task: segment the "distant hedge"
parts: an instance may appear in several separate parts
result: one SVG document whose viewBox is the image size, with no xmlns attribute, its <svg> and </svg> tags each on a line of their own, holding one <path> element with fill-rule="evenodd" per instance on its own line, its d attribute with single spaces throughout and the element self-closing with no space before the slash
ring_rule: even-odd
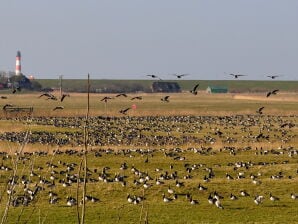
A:
<svg viewBox="0 0 298 224">
<path fill-rule="evenodd" d="M 192 89 L 195 84 L 199 83 L 199 91 L 205 91 L 208 86 L 223 86 L 227 88 L 229 93 L 256 92 L 264 92 L 269 91 L 274 89 L 278 89 L 282 91 L 294 92 L 298 92 L 298 81 L 261 81 L 239 80 L 176 80 L 173 82 L 177 82 L 181 88 L 181 91 L 188 91 Z M 152 92 L 152 83 L 156 80 L 90 80 L 90 92 L 107 93 L 117 93 L 124 92 L 128 93 L 133 92 Z M 66 79 L 62 81 L 62 85 L 63 91 L 70 92 L 86 92 L 87 88 L 87 81 L 80 79 Z M 60 85 L 60 81 L 57 79 L 38 79 L 37 82 L 40 83 L 43 89 L 51 88 L 54 89 L 59 89 Z M 166 80 L 169 81 L 174 81 L 172 80 Z"/>
</svg>

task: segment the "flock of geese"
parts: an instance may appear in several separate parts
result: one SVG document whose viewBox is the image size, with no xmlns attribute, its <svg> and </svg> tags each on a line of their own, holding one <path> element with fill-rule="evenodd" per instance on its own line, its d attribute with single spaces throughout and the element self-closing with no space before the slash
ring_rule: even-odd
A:
<svg viewBox="0 0 298 224">
<path fill-rule="evenodd" d="M 287 144 L 292 141 L 297 137 L 293 131 L 295 127 L 295 119 L 291 117 L 278 116 L 240 115 L 235 116 L 153 116 L 135 117 L 127 116 L 110 118 L 102 117 L 89 117 L 89 145 L 92 147 L 104 146 L 119 147 L 123 146 L 132 147 L 140 147 L 144 146 L 155 147 L 164 147 L 168 145 L 178 146 L 185 145 L 189 145 L 240 144 L 248 145 L 265 142 L 263 144 L 281 142 L 281 144 Z M 65 131 L 58 134 L 48 131 L 32 130 L 28 139 L 28 143 L 36 144 L 66 146 L 68 145 L 73 146 L 83 145 L 84 137 L 82 129 L 85 123 L 84 117 L 69 117 L 65 118 L 53 117 L 32 117 L 29 124 L 44 126 L 53 126 L 59 128 L 71 128 L 73 131 Z M 0 134 L 0 140 L 3 141 L 22 143 L 26 135 L 25 132 L 6 131 Z M 19 121 L 27 122 L 25 119 Z"/>
<path fill-rule="evenodd" d="M 184 77 L 190 75 L 188 74 L 170 74 L 172 75 L 179 79 L 183 78 Z M 248 75 L 238 74 L 231 73 L 228 75 L 235 77 L 233 78 L 238 79 L 240 77 L 246 76 Z M 155 75 L 148 75 L 146 76 L 150 77 L 154 79 L 157 79 L 161 80 L 163 79 L 159 76 Z M 276 78 L 281 76 L 277 75 L 267 75 L 266 77 L 270 78 L 271 79 L 276 79 Z"/>
<path fill-rule="evenodd" d="M 129 96 L 125 93 L 122 93 L 115 95 L 115 97 L 110 96 L 106 96 L 101 99 L 100 101 L 104 102 L 106 104 L 111 100 L 112 100 L 119 97 L 123 97 L 127 98 Z M 198 90 L 199 84 L 196 84 L 189 92 L 194 95 L 196 95 L 198 94 Z M 132 107 L 129 107 L 119 110 L 119 114 L 120 113 L 124 115 L 127 115 L 127 113 L 131 108 Z M 167 96 L 163 96 L 160 100 L 163 102 L 170 102 L 170 95 L 165 95 Z M 141 100 L 144 98 L 141 96 L 133 96 L 135 97 L 131 97 L 130 100 Z M 157 77 L 155 75 L 151 75 L 155 78 Z M 187 74 L 182 74 L 185 75 Z"/>
<path fill-rule="evenodd" d="M 271 150 L 228 147 L 224 147 L 219 151 L 212 148 L 190 148 L 184 150 L 180 148 L 164 149 L 123 149 L 116 151 L 109 149 L 93 149 L 88 152 L 88 156 L 92 159 L 87 171 L 87 181 L 89 192 L 85 197 L 86 201 L 92 203 L 103 202 L 96 190 L 97 186 L 104 190 L 106 185 L 110 185 L 116 189 L 122 189 L 122 203 L 125 199 L 130 204 L 139 204 L 146 200 L 150 192 L 161 192 L 160 202 L 171 203 L 180 200 L 193 205 L 205 204 L 209 203 L 220 209 L 225 209 L 224 203 L 231 205 L 232 201 L 243 200 L 260 205 L 267 199 L 272 202 L 292 200 L 296 200 L 298 196 L 295 192 L 283 192 L 281 197 L 273 194 L 269 186 L 274 182 L 282 184 L 293 184 L 298 174 L 298 170 L 285 170 L 274 173 L 270 171 L 272 167 L 290 163 L 291 156 L 286 159 L 285 153 L 298 156 L 298 150 L 291 147 Z M 29 171 L 28 174 L 24 173 L 16 176 L 11 176 L 12 168 L 10 162 L 11 155 L 1 151 L 2 162 L 0 166 L 0 173 L 8 178 L 7 195 L 11 197 L 11 205 L 15 207 L 22 206 L 27 206 L 40 200 L 47 199 L 49 204 L 55 205 L 74 206 L 80 203 L 72 192 L 74 192 L 77 182 L 83 182 L 82 178 L 77 176 L 78 163 L 70 161 L 78 161 L 78 158 L 83 156 L 84 152 L 80 150 L 70 149 L 64 151 L 54 150 L 54 158 L 44 157 L 49 154 L 43 151 L 31 153 L 26 152 L 18 158 Z M 201 157 L 209 156 L 219 156 L 229 153 L 231 162 L 214 164 L 197 162 L 207 160 Z M 248 151 L 254 152 L 257 157 L 261 158 L 259 162 L 235 160 L 235 155 L 244 153 Z M 220 183 L 227 186 L 236 184 L 243 187 L 237 191 L 232 187 L 230 191 L 221 190 Z M 113 155 L 118 162 L 111 167 L 104 159 Z M 168 168 L 155 162 L 155 158 L 164 157 L 164 164 L 169 164 Z M 279 156 L 281 160 L 266 162 L 266 156 Z M 263 194 L 251 195 L 256 191 L 261 190 L 263 185 L 269 187 Z M 33 160 L 39 160 L 38 165 L 32 166 Z M 67 161 L 63 161 L 64 155 L 68 157 Z"/>
<path fill-rule="evenodd" d="M 298 170 L 282 170 L 273 174 L 271 168 L 296 162 L 298 154 L 298 150 L 289 145 L 298 137 L 293 130 L 296 126 L 297 116 L 261 116 L 265 107 L 259 107 L 254 115 L 214 116 L 160 116 L 132 117 L 128 116 L 111 118 L 101 117 L 91 117 L 89 123 L 90 127 L 89 146 L 93 148 L 87 154 L 94 160 L 87 170 L 87 182 L 90 187 L 100 184 L 123 188 L 121 201 L 125 201 L 130 204 L 140 204 L 147 200 L 148 192 L 160 192 L 160 201 L 164 203 L 173 203 L 179 199 L 192 205 L 209 204 L 220 209 L 226 209 L 225 203 L 231 205 L 231 201 L 248 200 L 260 207 L 266 199 L 273 203 L 297 199 L 296 187 L 292 192 L 282 192 L 283 196 L 275 194 L 269 189 L 265 191 L 261 190 L 260 186 L 269 186 L 272 181 L 293 184 L 298 175 Z M 71 193 L 77 183 L 83 181 L 77 174 L 78 163 L 70 161 L 83 156 L 85 152 L 73 148 L 83 145 L 83 134 L 81 128 L 84 124 L 84 118 L 79 117 L 67 118 L 57 118 L 34 117 L 29 121 L 33 124 L 72 128 L 77 131 L 62 132 L 57 135 L 44 131 L 32 131 L 27 142 L 75 147 L 64 151 L 54 150 L 55 160 L 46 161 L 37 167 L 32 165 L 33 161 L 37 158 L 42 161 L 49 153 L 44 151 L 30 153 L 26 152 L 18 156 L 24 167 L 30 167 L 30 173 L 12 176 L 13 169 L 10 162 L 12 155 L 5 152 L 0 152 L 2 160 L 0 167 L 0 174 L 8 178 L 8 184 L 6 188 L 7 197 L 11 197 L 11 205 L 15 207 L 22 206 L 28 206 L 41 199 L 40 195 L 46 195 L 46 199 L 50 205 L 63 205 L 72 207 L 82 202 Z M 251 192 L 244 187 L 240 189 L 220 192 L 215 185 L 209 183 L 226 184 L 237 182 L 241 185 L 250 184 L 255 189 Z M 0 134 L 0 140 L 21 143 L 25 138 L 25 133 L 6 132 Z M 118 168 L 95 162 L 110 155 L 114 156 L 119 161 Z M 197 161 L 208 161 L 208 157 L 220 156 L 224 154 L 229 154 L 229 163 L 207 163 Z M 50 93 L 43 93 L 38 97 L 47 100 L 63 102 L 70 94 L 64 94 L 59 98 Z M 85 195 L 85 200 L 89 203 L 98 203 L 103 202 L 99 195 L 94 193 Z M 242 155 L 247 152 L 253 153 L 258 159 L 254 161 L 244 161 L 237 155 Z M 261 143 L 265 145 L 276 143 L 282 145 L 278 148 L 260 147 L 254 148 L 250 145 Z M 164 156 L 164 163 L 167 167 L 154 167 L 155 159 Z M 199 83 L 188 92 L 194 95 L 198 94 Z M 266 97 L 271 97 L 280 91 L 276 89 L 266 93 Z M 99 100 L 105 103 L 115 98 L 110 96 L 106 96 Z M 170 103 L 170 95 L 161 98 L 161 102 Z M 126 116 L 130 108 L 124 108 L 118 112 Z M 115 97 L 128 97 L 127 93 L 119 93 Z M 135 96 L 130 100 L 143 100 L 142 96 Z M 138 166 L 133 163 L 137 159 L 143 160 Z M 52 110 L 62 110 L 64 106 L 57 106 Z M 187 146 L 187 148 L 174 147 L 165 149 L 169 146 Z M 113 146 L 121 147 L 116 151 L 112 150 Z M 268 160 L 274 155 L 277 159 L 273 161 Z M 237 78 L 243 75 L 230 74 Z M 188 74 L 183 74 L 176 77 L 181 78 Z M 3 105 L 4 109 L 13 105 Z M 63 161 L 65 155 L 70 159 Z M 160 78 L 154 75 L 149 75 L 153 78 Z M 279 76 L 267 76 L 273 79 Z M 222 146 L 218 148 L 217 143 Z M 104 146 L 109 148 L 100 148 Z"/>
</svg>

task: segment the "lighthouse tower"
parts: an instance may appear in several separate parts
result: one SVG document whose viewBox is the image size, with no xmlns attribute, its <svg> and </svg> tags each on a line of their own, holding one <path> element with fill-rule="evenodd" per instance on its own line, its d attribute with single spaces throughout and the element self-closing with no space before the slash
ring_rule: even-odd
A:
<svg viewBox="0 0 298 224">
<path fill-rule="evenodd" d="M 21 52 L 19 51 L 17 51 L 16 60 L 16 67 L 15 72 L 17 76 L 20 75 L 21 75 Z"/>
</svg>

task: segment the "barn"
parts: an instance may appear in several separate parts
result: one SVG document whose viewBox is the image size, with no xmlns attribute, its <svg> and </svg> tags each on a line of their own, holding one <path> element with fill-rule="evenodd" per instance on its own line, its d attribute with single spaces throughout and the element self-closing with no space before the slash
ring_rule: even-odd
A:
<svg viewBox="0 0 298 224">
<path fill-rule="evenodd" d="M 229 90 L 225 87 L 213 86 L 208 86 L 206 90 L 207 93 L 227 93 L 228 91 Z"/>
</svg>

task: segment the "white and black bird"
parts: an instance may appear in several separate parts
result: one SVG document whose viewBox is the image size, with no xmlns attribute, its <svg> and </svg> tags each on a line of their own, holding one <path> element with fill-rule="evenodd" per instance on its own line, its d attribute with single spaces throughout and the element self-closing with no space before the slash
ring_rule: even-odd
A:
<svg viewBox="0 0 298 224">
<path fill-rule="evenodd" d="M 272 201 L 278 201 L 281 200 L 277 197 L 272 195 L 271 191 L 269 194 L 269 199 Z"/>
<path fill-rule="evenodd" d="M 127 196 L 127 201 L 130 203 L 132 203 L 134 199 L 133 199 L 132 195 L 131 197 L 129 193 Z"/>
<path fill-rule="evenodd" d="M 191 197 L 193 196 L 190 196 L 189 201 L 191 205 L 195 205 L 200 203 L 199 202 L 198 200 L 195 200 Z"/>
<path fill-rule="evenodd" d="M 49 198 L 49 203 L 52 204 L 57 204 L 59 200 L 59 198 L 55 196 Z M 71 206 L 70 204 L 69 206 Z"/>
<path fill-rule="evenodd" d="M 254 203 L 258 205 L 262 203 L 263 203 L 264 197 L 262 195 L 258 195 L 254 197 Z"/>
<path fill-rule="evenodd" d="M 297 194 L 291 193 L 291 199 L 296 200 L 298 198 Z"/>
<path fill-rule="evenodd" d="M 163 201 L 166 203 L 173 201 L 173 198 L 166 197 L 164 193 L 163 194 Z"/>
<path fill-rule="evenodd" d="M 209 193 L 208 200 L 209 204 L 215 204 L 216 199 L 210 194 Z"/>
<path fill-rule="evenodd" d="M 238 200 L 238 197 L 235 195 L 231 193 L 230 195 L 230 199 L 233 200 Z"/>
<path fill-rule="evenodd" d="M 246 197 L 250 196 L 251 195 L 244 190 L 241 190 L 240 193 L 241 196 Z"/>
<path fill-rule="evenodd" d="M 199 183 L 198 189 L 201 191 L 205 191 L 209 188 L 205 187 Z"/>
<path fill-rule="evenodd" d="M 215 199 L 215 203 L 214 203 L 216 207 L 220 209 L 224 209 L 224 207 L 222 205 L 220 200 L 219 199 Z"/>
<path fill-rule="evenodd" d="M 77 204 L 77 202 L 75 198 L 71 197 L 68 196 L 67 199 L 67 206 L 73 206 Z"/>
<path fill-rule="evenodd" d="M 170 194 L 174 194 L 174 190 L 169 186 L 167 192 Z"/>
</svg>

